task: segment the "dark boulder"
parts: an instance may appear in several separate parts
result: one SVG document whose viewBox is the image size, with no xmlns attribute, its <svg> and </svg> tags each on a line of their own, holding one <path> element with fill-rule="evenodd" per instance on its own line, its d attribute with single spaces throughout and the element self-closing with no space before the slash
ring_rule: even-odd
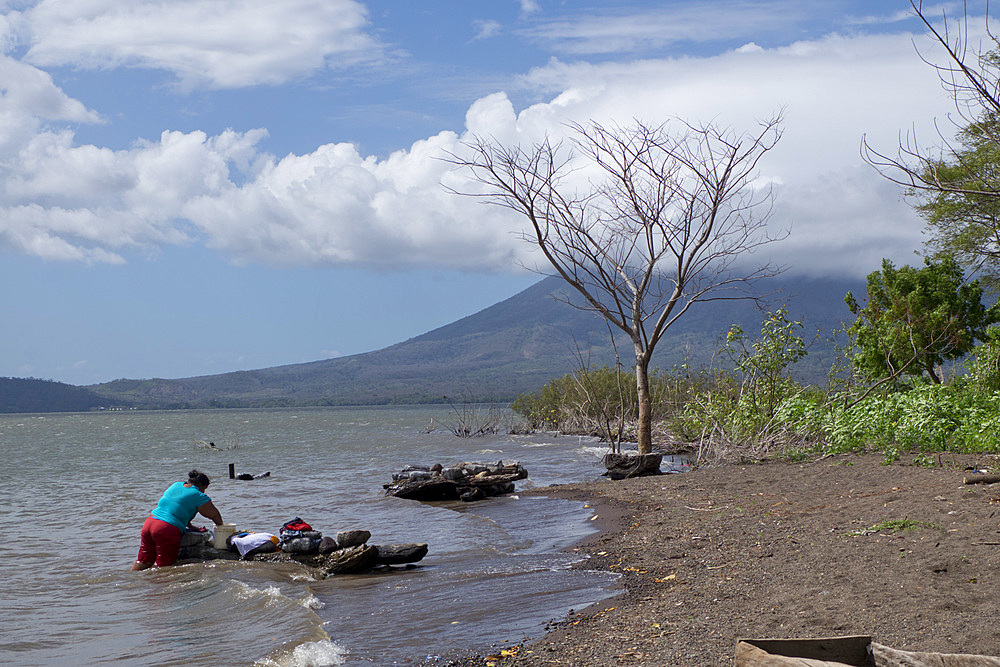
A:
<svg viewBox="0 0 1000 667">
<path fill-rule="evenodd" d="M 352 547 L 365 545 L 371 536 L 371 531 L 354 529 L 353 530 L 338 531 L 336 540 L 338 547 L 342 549 Z"/>
<path fill-rule="evenodd" d="M 339 574 L 359 573 L 373 569 L 377 565 L 378 549 L 375 545 L 358 545 L 332 552 L 326 556 L 326 561 L 316 566 L 322 572 L 324 577 Z"/>
<path fill-rule="evenodd" d="M 407 564 L 417 562 L 423 558 L 428 553 L 428 545 L 424 543 L 422 544 L 387 545 L 377 546 L 377 563 L 380 565 L 394 565 Z"/>
<path fill-rule="evenodd" d="M 502 461 L 494 464 L 466 463 L 445 467 L 438 464 L 429 467 L 407 466 L 398 473 L 394 473 L 392 482 L 385 485 L 386 495 L 422 501 L 460 500 L 471 501 L 512 493 L 515 489 L 514 481 L 527 478 L 528 472 L 517 461 L 506 463 Z"/>
</svg>

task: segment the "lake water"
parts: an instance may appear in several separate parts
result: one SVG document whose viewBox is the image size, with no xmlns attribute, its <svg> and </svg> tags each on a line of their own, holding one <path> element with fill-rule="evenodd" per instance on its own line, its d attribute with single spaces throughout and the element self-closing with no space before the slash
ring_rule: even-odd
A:
<svg viewBox="0 0 1000 667">
<path fill-rule="evenodd" d="M 519 459 L 530 475 L 517 489 L 598 478 L 597 462 L 606 449 L 592 438 L 540 435 L 461 439 L 444 430 L 426 431 L 433 418 L 438 424 L 450 421 L 449 407 L 432 407 L 130 412 L 0 416 L 0 447 L 4 476 L 0 510 L 0 588 L 0 662 L 5 664 L 270 665 L 358 665 L 433 664 L 438 656 L 542 634 L 545 622 L 615 593 L 612 575 L 569 569 L 579 556 L 561 551 L 592 531 L 592 511 L 582 503 L 517 495 L 475 503 L 426 504 L 383 496 L 383 486 L 402 465 Z M 416 568 L 315 580 L 299 566 L 223 561 L 132 573 L 141 524 L 168 484 L 183 479 L 192 467 L 212 477 L 209 493 L 225 519 L 243 529 L 276 533 L 283 523 L 298 516 L 329 536 L 351 527 L 371 530 L 373 544 L 429 542 L 429 554 Z M 269 478 L 250 481 L 228 480 L 229 463 L 240 473 L 272 473 Z M 212 523 L 198 516 L 196 526 Z"/>
</svg>

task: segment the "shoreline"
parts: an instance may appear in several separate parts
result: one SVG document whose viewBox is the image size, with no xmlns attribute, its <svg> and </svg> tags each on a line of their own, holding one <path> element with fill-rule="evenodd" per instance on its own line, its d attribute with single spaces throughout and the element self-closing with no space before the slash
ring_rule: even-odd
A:
<svg viewBox="0 0 1000 667">
<path fill-rule="evenodd" d="M 595 531 L 560 549 L 560 552 L 583 552 L 587 557 L 569 567 L 574 570 L 596 570 L 615 572 L 610 568 L 593 566 L 595 554 L 601 550 L 600 545 L 612 539 L 627 527 L 626 521 L 632 518 L 632 511 L 619 502 L 605 498 L 599 489 L 593 488 L 611 480 L 598 479 L 592 481 L 534 487 L 516 492 L 521 496 L 544 497 L 584 503 L 594 512 L 593 519 Z M 534 645 L 564 634 L 565 629 L 573 626 L 579 617 L 606 612 L 609 607 L 615 607 L 614 601 L 629 595 L 629 591 L 623 587 L 619 591 L 579 609 L 570 609 L 565 617 L 550 619 L 545 625 L 545 633 L 535 637 L 519 637 L 517 643 L 503 642 L 480 648 L 470 655 L 444 655 L 441 663 L 449 667 L 513 667 L 517 665 L 540 664 L 578 664 L 565 662 L 526 663 L 522 662 Z M 509 655 L 512 650 L 518 655 Z"/>
<path fill-rule="evenodd" d="M 530 489 L 521 493 L 588 502 L 596 512 L 599 531 L 569 548 L 590 556 L 575 567 L 620 573 L 623 591 L 551 622 L 546 635 L 517 644 L 484 648 L 481 653 L 446 663 L 453 666 L 537 667 L 555 665 L 731 665 L 738 639 L 870 635 L 878 642 L 904 650 L 1000 655 L 1000 631 L 995 626 L 1000 603 L 992 593 L 1000 582 L 1000 485 L 964 484 L 965 468 L 996 466 L 996 459 L 987 455 L 935 455 L 935 467 L 919 467 L 906 460 L 884 467 L 881 455 L 837 455 L 808 463 L 777 462 L 723 466 L 684 473 L 616 481 L 602 480 Z"/>
</svg>

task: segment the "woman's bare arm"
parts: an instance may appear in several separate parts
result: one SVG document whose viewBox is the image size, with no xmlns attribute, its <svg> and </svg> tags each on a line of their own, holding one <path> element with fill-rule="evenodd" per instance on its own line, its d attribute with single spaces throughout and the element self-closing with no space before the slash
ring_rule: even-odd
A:
<svg viewBox="0 0 1000 667">
<path fill-rule="evenodd" d="M 217 525 L 221 525 L 223 522 L 221 514 L 212 501 L 208 501 L 198 508 L 198 512 L 202 515 L 211 520 Z"/>
</svg>

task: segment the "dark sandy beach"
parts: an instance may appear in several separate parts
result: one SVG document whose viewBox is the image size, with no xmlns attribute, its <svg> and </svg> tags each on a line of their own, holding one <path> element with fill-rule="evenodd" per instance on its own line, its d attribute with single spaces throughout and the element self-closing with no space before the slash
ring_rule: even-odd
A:
<svg viewBox="0 0 1000 667">
<path fill-rule="evenodd" d="M 902 649 L 1000 656 L 1000 485 L 964 484 L 969 468 L 991 468 L 998 462 L 992 456 L 935 455 L 933 468 L 912 465 L 913 455 L 886 467 L 879 455 L 844 455 L 807 463 L 782 462 L 709 468 L 688 473 L 617 481 L 605 480 L 532 490 L 547 495 L 592 502 L 604 531 L 576 547 L 591 557 L 581 566 L 621 572 L 624 593 L 554 621 L 548 634 L 532 642 L 501 642 L 452 665 L 540 666 L 569 665 L 731 665 L 737 639 L 869 635 L 880 643 Z"/>
</svg>

